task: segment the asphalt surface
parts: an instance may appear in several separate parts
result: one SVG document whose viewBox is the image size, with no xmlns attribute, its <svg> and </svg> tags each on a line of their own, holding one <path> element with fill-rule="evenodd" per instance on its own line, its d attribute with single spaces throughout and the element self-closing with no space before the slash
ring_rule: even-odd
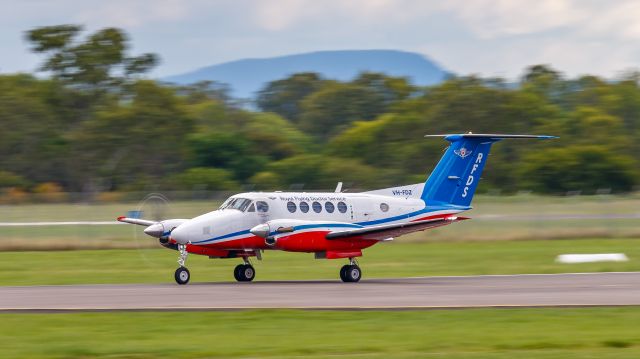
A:
<svg viewBox="0 0 640 359">
<path fill-rule="evenodd" d="M 185 286 L 174 284 L 90 285 L 37 286 L 0 287 L 0 311 L 110 310 L 226 310 L 252 308 L 358 309 L 433 308 L 571 306 L 640 305 L 640 272 L 626 273 L 593 273 L 577 274 L 432 277 L 363 280 L 359 283 L 344 283 L 337 281 L 271 281 L 247 283 L 191 283 Z"/>
</svg>

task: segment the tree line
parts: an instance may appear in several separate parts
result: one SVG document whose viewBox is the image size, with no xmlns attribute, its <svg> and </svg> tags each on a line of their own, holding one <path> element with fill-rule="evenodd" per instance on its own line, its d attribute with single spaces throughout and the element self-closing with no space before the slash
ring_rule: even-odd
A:
<svg viewBox="0 0 640 359">
<path fill-rule="evenodd" d="M 428 87 L 418 87 L 405 78 L 366 72 L 349 81 L 335 81 L 314 73 L 300 73 L 266 84 L 251 105 L 230 96 L 226 85 L 208 81 L 181 87 L 145 78 L 145 74 L 159 62 L 154 54 L 129 55 L 130 41 L 124 31 L 110 27 L 85 36 L 80 26 L 66 25 L 34 29 L 25 34 L 33 52 L 43 54 L 42 75 L 26 74 L 0 74 L 0 189 L 38 192 L 52 190 L 83 192 L 189 190 L 286 189 L 293 185 L 304 189 L 327 189 L 342 181 L 354 188 L 371 188 L 423 181 L 442 154 L 446 142 L 423 138 L 424 134 L 472 132 L 549 134 L 561 137 L 555 141 L 507 141 L 496 144 L 479 189 L 507 192 L 530 190 L 541 193 L 594 192 L 604 188 L 618 193 L 630 191 L 640 184 L 638 158 L 640 127 L 640 73 L 629 72 L 612 81 L 588 75 L 570 79 L 546 64 L 528 67 L 518 82 L 475 76 L 453 76 L 440 84 Z"/>
</svg>

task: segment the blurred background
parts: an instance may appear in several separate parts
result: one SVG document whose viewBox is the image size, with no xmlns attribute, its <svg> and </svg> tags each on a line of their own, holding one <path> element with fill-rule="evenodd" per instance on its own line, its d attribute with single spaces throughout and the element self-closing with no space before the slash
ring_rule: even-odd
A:
<svg viewBox="0 0 640 359">
<path fill-rule="evenodd" d="M 107 222 L 129 210 L 166 218 L 168 209 L 140 209 L 148 193 L 161 193 L 173 216 L 188 217 L 213 209 L 230 193 L 257 190 L 331 191 L 340 180 L 350 192 L 424 181 L 445 148 L 445 141 L 422 138 L 424 134 L 482 132 L 556 135 L 559 141 L 501 142 L 492 153 L 478 190 L 485 205 L 476 214 L 475 236 L 502 239 L 636 236 L 633 219 L 638 217 L 640 106 L 640 74 L 632 52 L 619 50 L 636 33 L 621 33 L 611 25 L 615 21 L 624 24 L 638 7 L 627 1 L 610 8 L 595 3 L 578 7 L 568 1 L 521 5 L 478 1 L 440 5 L 429 2 L 336 2 L 320 7 L 307 2 L 255 2 L 248 8 L 226 1 L 209 4 L 162 1 L 146 14 L 143 1 L 84 4 L 62 1 L 56 6 L 35 2 L 19 4 L 3 15 L 8 30 L 0 36 L 7 40 L 0 66 L 0 215 L 5 249 L 41 247 L 35 239 L 63 238 L 68 248 L 74 237 L 88 247 L 87 232 L 113 246 L 125 246 L 129 233 Z M 513 231 L 500 231 L 496 225 L 503 218 Z M 454 229 L 445 239 L 461 237 Z M 587 21 L 596 13 L 601 17 L 594 23 Z M 541 230 L 540 221 L 553 222 Z"/>
<path fill-rule="evenodd" d="M 264 190 L 333 191 L 340 180 L 349 192 L 424 182 L 448 144 L 441 139 L 424 139 L 425 134 L 480 132 L 553 135 L 561 138 L 548 141 L 503 141 L 494 146 L 469 215 L 473 220 L 410 235 L 371 247 L 360 260 L 366 279 L 496 274 L 640 271 L 640 2 L 633 0 L 444 0 L 215 0 L 41 0 L 19 1 L 0 0 L 0 288 L 4 294 L 34 285 L 132 284 L 131 291 L 144 292 L 148 283 L 161 283 L 167 305 L 181 306 L 180 297 L 205 288 L 223 298 L 239 259 L 211 260 L 205 256 L 190 256 L 188 265 L 194 277 L 188 288 L 172 285 L 177 253 L 163 248 L 139 227 L 117 223 L 115 217 L 188 218 L 216 209 L 230 193 Z M 346 358 L 434 357 L 467 358 L 640 358 L 638 306 L 609 308 L 558 308 L 364 311 L 268 310 L 165 312 L 138 311 L 81 313 L 10 313 L 0 308 L 0 356 L 10 358 L 193 358 L 201 357 Z M 265 261 L 254 261 L 259 281 L 304 280 L 319 286 L 337 286 L 337 261 L 312 260 L 311 254 L 264 251 Z M 560 254 L 619 253 L 625 261 L 566 264 L 556 260 Z M 507 290 L 522 296 L 572 292 L 540 284 L 525 292 L 526 280 Z M 628 286 L 606 285 L 613 295 L 638 288 L 629 280 Z M 505 289 L 480 284 L 473 287 L 486 294 Z M 427 290 L 447 279 L 428 278 Z M 575 286 L 589 295 L 589 285 L 577 280 Z M 298 287 L 293 283 L 278 295 L 287 296 Z M 54 287 L 78 297 L 73 287 Z M 276 295 L 259 299 L 275 304 Z"/>
</svg>

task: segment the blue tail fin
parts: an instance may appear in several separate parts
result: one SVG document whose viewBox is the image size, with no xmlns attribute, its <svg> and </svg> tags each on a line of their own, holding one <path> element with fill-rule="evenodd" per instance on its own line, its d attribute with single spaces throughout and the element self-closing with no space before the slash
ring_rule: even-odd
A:
<svg viewBox="0 0 640 359">
<path fill-rule="evenodd" d="M 552 136 L 512 135 L 490 134 L 460 134 L 458 135 L 437 135 L 424 137 L 443 137 L 451 143 L 449 147 L 426 181 L 421 198 L 428 203 L 450 204 L 467 207 L 470 205 L 492 145 L 496 142 L 508 138 L 537 138 L 541 139 L 556 138 Z"/>
</svg>

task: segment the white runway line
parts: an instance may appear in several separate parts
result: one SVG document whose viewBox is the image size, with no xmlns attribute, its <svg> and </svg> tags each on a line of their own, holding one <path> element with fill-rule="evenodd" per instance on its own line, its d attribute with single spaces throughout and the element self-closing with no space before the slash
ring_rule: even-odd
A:
<svg viewBox="0 0 640 359">
<path fill-rule="evenodd" d="M 604 253 L 600 254 L 566 254 L 558 255 L 555 262 L 569 264 L 580 263 L 603 262 L 625 262 L 629 260 L 627 256 L 623 253 Z"/>
</svg>

